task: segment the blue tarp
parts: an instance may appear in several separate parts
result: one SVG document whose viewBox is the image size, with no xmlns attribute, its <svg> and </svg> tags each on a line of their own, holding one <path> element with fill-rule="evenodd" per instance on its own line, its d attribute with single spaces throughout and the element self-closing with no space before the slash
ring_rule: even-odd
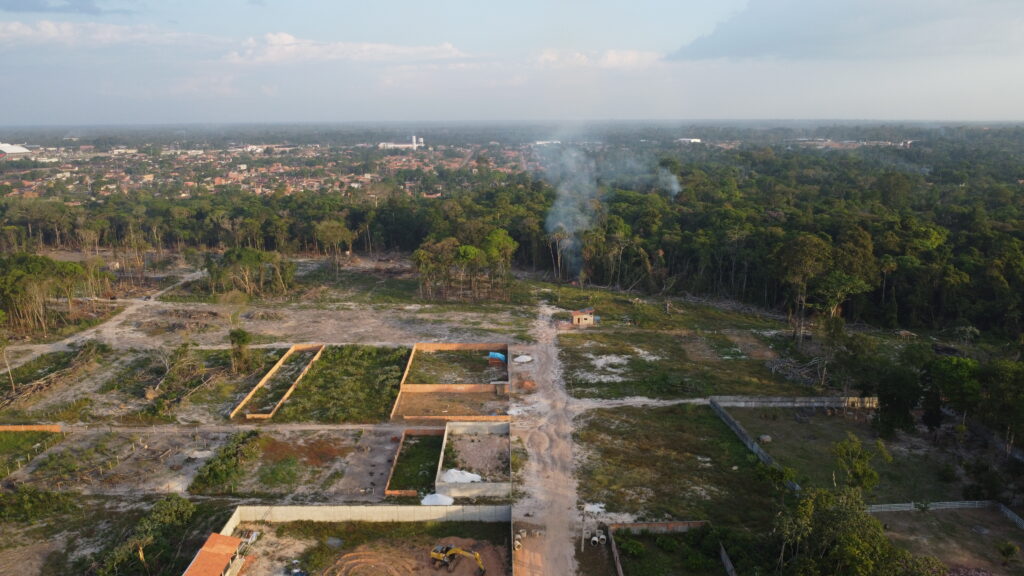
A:
<svg viewBox="0 0 1024 576">
<path fill-rule="evenodd" d="M 496 352 L 490 352 L 489 354 L 489 358 L 492 358 L 497 359 L 507 364 L 507 361 L 506 356 L 500 353 Z"/>
</svg>

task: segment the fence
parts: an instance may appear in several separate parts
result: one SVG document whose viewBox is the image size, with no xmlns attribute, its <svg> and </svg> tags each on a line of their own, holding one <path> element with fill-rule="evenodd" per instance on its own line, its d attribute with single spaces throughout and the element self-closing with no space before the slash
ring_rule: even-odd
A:
<svg viewBox="0 0 1024 576">
<path fill-rule="evenodd" d="M 348 506 L 239 506 L 221 529 L 220 534 L 231 535 L 241 522 L 283 523 L 299 521 L 332 522 L 463 522 L 471 521 L 478 522 L 511 523 L 511 506 L 487 506 L 483 505 L 469 506 Z"/>
<path fill-rule="evenodd" d="M 768 397 L 746 396 L 714 396 L 710 399 L 723 407 L 760 408 L 840 408 L 863 409 L 878 409 L 878 397 Z"/>
<path fill-rule="evenodd" d="M 67 433 L 63 432 L 60 425 L 12 425 L 0 427 L 0 432 L 48 432 L 56 434 L 28 448 L 25 452 L 15 455 L 11 463 L 2 464 L 0 480 L 19 470 L 26 465 L 35 457 L 60 442 L 66 437 Z"/>
<path fill-rule="evenodd" d="M 1019 528 L 1024 529 L 1024 520 L 1008 507 L 997 501 L 985 500 L 981 501 L 961 501 L 918 503 L 905 503 L 870 505 L 866 506 L 866 511 L 870 513 L 915 511 L 920 507 L 929 510 L 972 509 L 994 508 Z"/>
<path fill-rule="evenodd" d="M 626 523 L 622 524 L 615 523 L 607 525 L 611 546 L 613 560 L 618 576 L 624 576 L 619 553 L 615 538 L 615 533 L 621 530 L 633 533 L 634 531 L 656 533 L 683 533 L 693 529 L 697 529 L 710 524 L 706 521 L 678 521 L 672 522 Z M 719 557 L 728 576 L 738 576 L 727 552 L 723 545 L 719 541 Z"/>
<path fill-rule="evenodd" d="M 324 344 L 308 344 L 304 345 L 293 345 L 275 364 L 231 412 L 228 418 L 234 418 L 260 389 L 266 385 L 294 353 L 312 350 L 317 350 L 315 354 L 302 370 L 282 397 L 269 413 L 251 414 L 246 414 L 246 419 L 269 419 L 273 417 L 286 400 L 290 397 L 298 383 L 305 375 L 313 364 L 319 359 L 324 349 Z"/>
<path fill-rule="evenodd" d="M 435 480 L 435 492 L 455 498 L 462 497 L 469 497 L 510 498 L 512 493 L 511 474 L 510 468 L 505 470 L 509 476 L 509 481 L 487 481 L 467 483 L 449 483 L 442 480 L 445 456 L 449 440 L 456 435 L 491 434 L 504 435 L 507 442 L 506 456 L 509 467 L 511 462 L 510 424 L 506 422 L 450 422 L 446 425 L 442 447 L 441 459 L 438 464 Z"/>
<path fill-rule="evenodd" d="M 718 397 L 712 397 L 709 402 L 709 406 L 734 433 L 740 440 L 764 465 L 779 468 L 780 467 L 769 454 L 762 449 L 750 436 L 740 423 L 733 418 L 718 402 Z M 796 482 L 790 481 L 786 481 L 786 486 L 793 491 L 800 491 L 800 487 Z"/>
</svg>

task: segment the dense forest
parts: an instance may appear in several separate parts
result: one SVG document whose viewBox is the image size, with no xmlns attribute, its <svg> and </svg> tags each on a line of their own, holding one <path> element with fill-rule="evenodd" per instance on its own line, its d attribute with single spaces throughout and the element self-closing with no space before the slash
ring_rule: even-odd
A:
<svg viewBox="0 0 1024 576">
<path fill-rule="evenodd" d="M 450 187 L 443 198 L 419 198 L 398 194 L 373 202 L 339 193 L 304 192 L 258 196 L 228 189 L 182 199 L 141 192 L 60 202 L 59 198 L 5 199 L 0 204 L 0 243 L 7 253 L 45 248 L 130 251 L 250 248 L 287 254 L 337 251 L 341 245 L 369 254 L 392 250 L 410 252 L 422 248 L 433 273 L 444 241 L 476 267 L 502 269 L 476 256 L 499 229 L 515 244 L 511 265 L 550 272 L 561 279 L 656 293 L 688 293 L 729 298 L 803 315 L 804 310 L 889 327 L 944 329 L 971 326 L 985 332 L 1014 338 L 1021 332 L 1024 276 L 1024 133 L 1010 129 L 937 132 L 907 148 L 811 149 L 786 141 L 732 149 L 638 145 L 568 146 L 547 165 L 555 166 L 571 152 L 575 164 L 540 175 L 489 173 L 454 175 L 469 185 Z M 574 212 L 569 223 L 552 221 L 552 211 L 567 203 Z M 410 171 L 401 178 L 437 178 L 433 174 Z"/>
</svg>

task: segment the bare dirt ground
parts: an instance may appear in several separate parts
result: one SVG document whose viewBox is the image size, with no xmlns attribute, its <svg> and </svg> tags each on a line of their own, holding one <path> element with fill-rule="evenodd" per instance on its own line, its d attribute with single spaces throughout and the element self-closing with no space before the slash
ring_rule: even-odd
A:
<svg viewBox="0 0 1024 576">
<path fill-rule="evenodd" d="M 453 393 L 447 394 L 403 392 L 399 400 L 399 404 L 395 414 L 397 418 L 406 417 L 414 421 L 417 416 L 441 416 L 450 417 L 461 416 L 502 415 L 508 413 L 509 397 L 488 392 L 478 393 Z"/>
<path fill-rule="evenodd" d="M 332 487 L 333 492 L 338 498 L 347 502 L 379 502 L 383 500 L 391 464 L 397 455 L 398 444 L 391 441 L 395 431 L 369 428 L 359 438 L 352 453 L 347 457 L 344 477 Z"/>
<path fill-rule="evenodd" d="M 682 330 L 677 332 L 681 340 L 681 345 L 689 360 L 696 362 L 700 362 L 715 363 L 720 361 L 721 359 L 717 352 L 698 334 L 689 330 Z"/>
<path fill-rule="evenodd" d="M 571 575 L 577 573 L 573 547 L 577 499 L 573 454 L 573 414 L 569 407 L 570 399 L 564 387 L 561 366 L 556 347 L 557 332 L 550 319 L 556 308 L 542 305 L 532 331 L 537 345 L 521 348 L 523 353 L 533 356 L 534 360 L 523 369 L 532 372 L 527 379 L 537 382 L 536 392 L 526 397 L 513 426 L 514 433 L 523 440 L 530 456 L 523 470 L 524 498 L 514 507 L 514 521 L 541 525 L 547 537 L 529 541 L 530 552 L 540 554 L 540 567 L 532 554 L 527 556 L 533 560 L 527 564 L 516 561 L 517 574 Z"/>
<path fill-rule="evenodd" d="M 0 550 L 0 576 L 24 576 L 41 573 L 46 557 L 52 552 L 60 550 L 64 544 L 58 540 L 48 540 L 27 545 L 4 549 Z"/>
<path fill-rule="evenodd" d="M 923 514 L 916 512 L 902 512 L 875 514 L 876 518 L 885 524 L 890 538 L 898 545 L 916 554 L 934 555 L 952 569 L 983 570 L 974 574 L 992 574 L 1018 576 L 1024 574 L 1024 561 L 1018 558 L 1008 566 L 1002 566 L 1002 559 L 997 550 L 999 544 L 1008 541 L 1024 547 L 1024 533 L 994 509 L 970 509 L 966 510 L 934 510 Z"/>
<path fill-rule="evenodd" d="M 760 339 L 749 331 L 739 330 L 723 330 L 722 333 L 748 357 L 757 360 L 769 360 L 777 358 L 778 354 Z"/>
<path fill-rule="evenodd" d="M 282 503 L 298 503 L 307 501 L 328 500 L 336 501 L 343 498 L 339 485 L 348 467 L 347 459 L 354 452 L 361 435 L 359 431 L 301 430 L 285 430 L 265 433 L 260 437 L 261 457 L 240 485 L 239 492 L 268 493 L 283 494 Z M 262 480 L 261 471 L 292 459 L 296 462 L 294 482 L 268 486 Z"/>
<path fill-rule="evenodd" d="M 496 434 L 450 434 L 448 441 L 457 454 L 456 460 L 458 469 L 480 475 L 484 481 L 508 481 L 510 476 L 509 463 L 509 436 Z"/>
<path fill-rule="evenodd" d="M 36 485 L 42 488 L 79 491 L 84 494 L 135 495 L 142 493 L 183 493 L 201 466 L 228 436 L 222 432 L 199 432 L 180 426 L 174 433 L 168 433 L 163 429 L 152 430 L 140 429 L 110 431 L 106 429 L 80 430 L 70 434 L 60 443 L 39 455 L 25 468 L 11 475 L 12 480 Z"/>
<path fill-rule="evenodd" d="M 260 536 L 247 555 L 248 559 L 244 572 L 244 576 L 279 576 L 284 573 L 285 567 L 291 566 L 292 560 L 297 559 L 305 549 L 313 545 L 315 541 L 286 536 L 277 536 L 272 526 L 257 524 L 248 524 L 244 523 L 239 525 L 238 530 L 251 530 L 260 532 Z"/>
<path fill-rule="evenodd" d="M 413 544 L 392 543 L 388 544 L 376 542 L 359 546 L 354 550 L 339 557 L 338 561 L 324 572 L 324 576 L 403 576 L 433 572 L 427 549 Z M 471 539 L 451 537 L 435 543 L 456 546 L 465 550 L 472 550 L 479 553 L 489 576 L 506 576 L 505 551 L 488 543 Z M 476 574 L 477 567 L 474 560 L 462 557 L 455 565 L 454 571 L 448 572 L 457 576 L 471 576 Z"/>
</svg>

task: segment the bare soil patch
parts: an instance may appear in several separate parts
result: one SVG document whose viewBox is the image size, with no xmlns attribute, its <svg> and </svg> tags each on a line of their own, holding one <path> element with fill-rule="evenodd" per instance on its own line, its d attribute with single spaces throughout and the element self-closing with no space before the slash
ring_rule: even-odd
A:
<svg viewBox="0 0 1024 576">
<path fill-rule="evenodd" d="M 403 393 L 399 399 L 399 404 L 395 414 L 397 418 L 414 419 L 421 416 L 438 416 L 456 419 L 455 416 L 490 416 L 507 414 L 509 403 L 508 397 L 488 392 L 481 393 Z"/>
<path fill-rule="evenodd" d="M 510 473 L 509 468 L 509 436 L 496 434 L 450 434 L 448 439 L 449 445 L 454 451 L 455 455 L 454 466 L 448 466 L 446 461 L 446 468 L 455 468 L 480 475 L 484 481 L 493 482 L 508 481 Z"/>
<path fill-rule="evenodd" d="M 756 336 L 748 331 L 738 330 L 722 330 L 722 334 L 724 335 L 743 352 L 744 355 L 752 359 L 759 360 L 769 360 L 777 358 L 778 354 L 760 339 Z"/>
<path fill-rule="evenodd" d="M 995 574 L 1013 576 L 1024 575 L 1024 560 L 1018 557 L 1007 566 L 1003 566 L 997 546 L 1009 540 L 1024 549 L 1024 533 L 993 509 L 973 509 L 968 510 L 937 510 L 924 513 L 914 512 L 899 512 L 875 514 L 874 516 L 886 526 L 890 539 L 900 546 L 915 554 L 936 556 L 952 569 L 985 570 L 984 574 Z"/>
</svg>

